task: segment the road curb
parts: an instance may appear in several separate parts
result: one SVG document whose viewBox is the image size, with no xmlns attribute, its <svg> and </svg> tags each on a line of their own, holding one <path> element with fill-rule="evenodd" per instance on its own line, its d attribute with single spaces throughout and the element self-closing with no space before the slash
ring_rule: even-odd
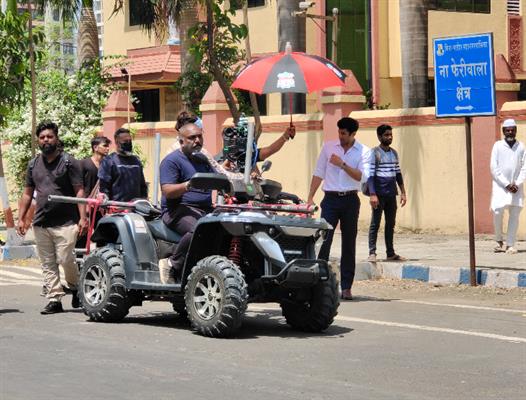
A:
<svg viewBox="0 0 526 400">
<path fill-rule="evenodd" d="M 431 266 L 422 264 L 391 262 L 358 262 L 356 266 L 355 280 L 362 280 L 375 279 L 380 277 L 396 279 L 402 279 L 417 280 L 430 283 L 443 285 L 458 284 L 470 284 L 470 269 L 466 267 L 459 268 L 453 267 Z M 515 288 L 519 287 L 526 288 L 526 270 L 518 271 L 484 268 L 476 268 L 477 285 L 500 288 Z M 338 261 L 334 260 L 337 266 Z"/>
<path fill-rule="evenodd" d="M 20 245 L 14 246 L 5 244 L 7 245 L 0 247 L 0 261 L 11 261 L 21 259 L 36 258 L 37 256 L 36 245 Z"/>
</svg>

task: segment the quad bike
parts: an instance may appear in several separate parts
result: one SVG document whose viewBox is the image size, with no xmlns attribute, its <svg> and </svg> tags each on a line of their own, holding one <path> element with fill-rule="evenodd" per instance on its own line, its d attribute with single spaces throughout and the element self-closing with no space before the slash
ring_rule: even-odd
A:
<svg viewBox="0 0 526 400">
<path fill-rule="evenodd" d="M 331 226 L 324 219 L 312 218 L 317 207 L 301 203 L 296 196 L 282 193 L 280 183 L 266 179 L 252 179 L 247 172 L 243 179 L 229 179 L 225 175 L 213 173 L 197 173 L 190 181 L 190 187 L 203 190 L 218 190 L 219 199 L 228 198 L 226 202 L 218 201 L 213 211 L 199 220 L 195 229 L 179 280 L 174 283 L 162 283 L 159 261 L 170 256 L 180 239 L 179 235 L 167 227 L 160 218 L 160 211 L 145 199 L 129 203 L 109 201 L 102 195 L 95 199 L 83 199 L 59 196 L 49 196 L 50 201 L 87 204 L 91 208 L 87 245 L 80 261 L 80 277 L 78 287 L 78 295 L 85 313 L 92 321 L 117 322 L 124 318 L 132 306 L 140 305 L 147 300 L 162 300 L 171 302 L 175 311 L 188 317 L 194 330 L 203 335 L 214 337 L 232 336 L 240 327 L 249 302 L 276 302 L 280 304 L 283 315 L 290 326 L 301 331 L 319 332 L 328 328 L 332 323 L 339 307 L 339 291 L 336 276 L 330 269 L 327 262 L 316 258 L 316 247 L 321 244 Z M 107 211 L 94 227 L 94 221 L 98 210 Z M 91 252 L 90 241 L 97 245 Z M 250 160 L 251 155 L 248 149 L 246 159 Z"/>
</svg>

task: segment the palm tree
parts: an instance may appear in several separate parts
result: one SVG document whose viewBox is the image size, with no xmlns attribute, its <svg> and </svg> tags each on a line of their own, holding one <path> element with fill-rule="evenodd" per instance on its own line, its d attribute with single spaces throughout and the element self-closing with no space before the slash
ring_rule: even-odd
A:
<svg viewBox="0 0 526 400">
<path fill-rule="evenodd" d="M 255 124 L 255 129 L 256 141 L 262 132 L 262 127 L 259 109 L 256 96 L 254 92 L 249 92 L 249 97 L 254 116 Z M 244 1 L 242 6 L 243 18 L 243 23 L 247 28 L 247 35 L 245 39 L 245 47 L 246 57 L 247 63 L 251 62 L 252 55 L 251 51 L 249 31 L 248 28 L 249 24 L 248 13 L 248 1 Z"/>
<path fill-rule="evenodd" d="M 77 64 L 80 68 L 87 63 L 98 58 L 99 56 L 99 46 L 97 25 L 93 8 L 93 0 L 82 0 L 82 5 L 78 30 L 77 55 Z"/>
<path fill-rule="evenodd" d="M 427 105 L 428 67 L 428 0 L 400 0 L 400 7 L 401 52 L 402 64 L 402 86 L 403 108 L 423 107 Z"/>
<path fill-rule="evenodd" d="M 93 10 L 93 0 L 35 0 L 37 6 L 43 11 L 48 7 L 59 11 L 63 20 L 67 21 L 78 22 L 78 34 L 77 63 L 80 68 L 89 61 L 97 59 L 99 56 L 98 32 Z"/>
</svg>

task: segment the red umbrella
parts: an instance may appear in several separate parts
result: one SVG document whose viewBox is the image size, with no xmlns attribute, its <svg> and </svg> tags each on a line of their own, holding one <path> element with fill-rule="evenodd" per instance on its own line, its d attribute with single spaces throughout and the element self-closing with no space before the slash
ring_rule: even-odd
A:
<svg viewBox="0 0 526 400">
<path fill-rule="evenodd" d="M 344 86 L 346 75 L 337 65 L 325 58 L 300 52 L 291 52 L 289 47 L 286 51 L 278 54 L 257 59 L 250 63 L 241 70 L 232 85 L 233 88 L 248 90 L 259 94 L 280 92 L 285 93 L 306 93 L 334 86 Z"/>
<path fill-rule="evenodd" d="M 290 43 L 287 43 L 285 52 L 257 59 L 250 63 L 241 70 L 232 85 L 233 88 L 251 91 L 259 94 L 274 93 L 308 93 L 330 87 L 344 85 L 346 75 L 337 65 L 325 58 L 300 52 L 292 52 Z M 289 96 L 289 102 L 293 98 Z"/>
</svg>

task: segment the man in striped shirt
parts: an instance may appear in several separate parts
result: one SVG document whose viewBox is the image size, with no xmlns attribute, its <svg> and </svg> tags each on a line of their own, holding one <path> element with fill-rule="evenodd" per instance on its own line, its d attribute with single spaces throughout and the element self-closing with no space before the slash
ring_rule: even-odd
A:
<svg viewBox="0 0 526 400">
<path fill-rule="evenodd" d="M 381 223 L 382 213 L 385 213 L 385 240 L 387 255 L 387 260 L 400 261 L 406 260 L 395 253 L 393 243 L 394 230 L 397 208 L 397 183 L 400 189 L 401 195 L 400 203 L 402 208 L 406 203 L 407 199 L 402 175 L 400 169 L 398 155 L 396 151 L 390 147 L 393 139 L 392 127 L 388 125 L 380 125 L 377 129 L 377 135 L 381 145 L 370 150 L 368 186 L 370 195 L 370 202 L 372 209 L 372 215 L 369 232 L 369 261 L 376 262 L 376 246 L 378 231 Z"/>
</svg>

